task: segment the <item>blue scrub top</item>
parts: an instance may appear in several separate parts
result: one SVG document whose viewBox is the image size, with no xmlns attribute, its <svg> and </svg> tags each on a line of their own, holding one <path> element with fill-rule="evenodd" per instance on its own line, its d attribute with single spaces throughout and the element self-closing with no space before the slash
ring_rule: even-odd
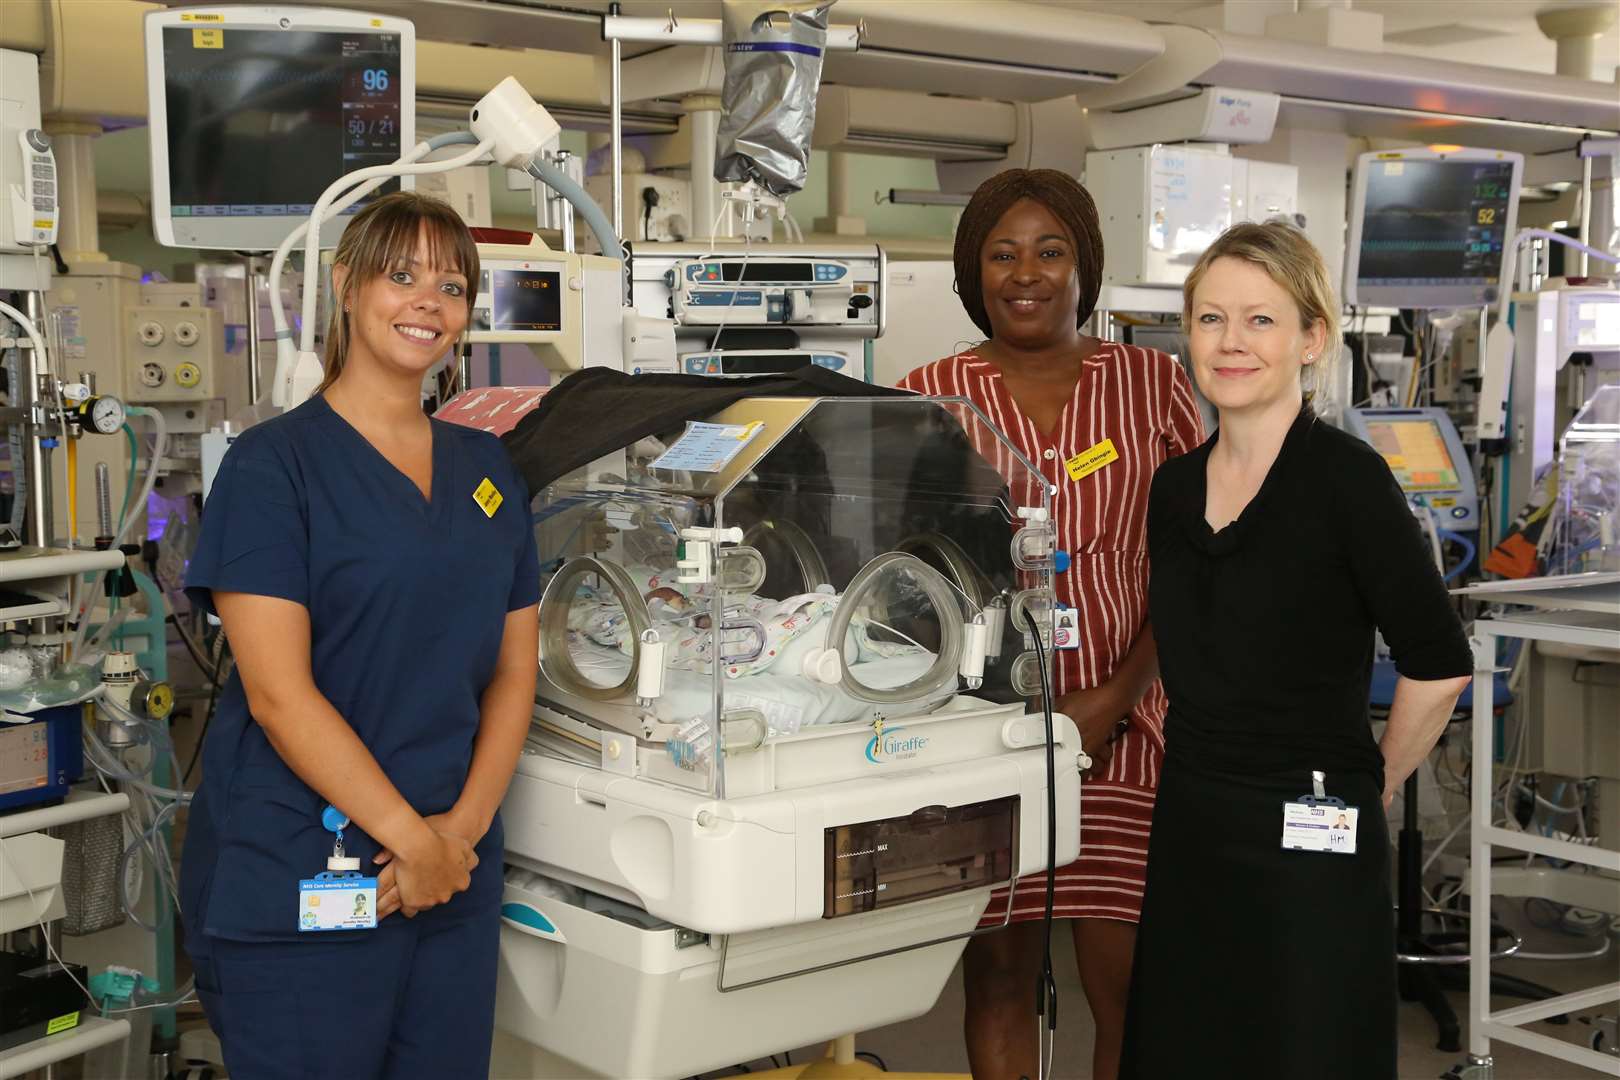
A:
<svg viewBox="0 0 1620 1080">
<path fill-rule="evenodd" d="M 434 419 L 431 501 L 319 396 L 240 435 L 224 458 L 202 515 L 201 537 L 185 578 L 188 597 L 211 612 L 213 589 L 283 598 L 309 608 L 314 684 L 355 731 L 408 802 L 423 816 L 448 811 L 462 792 L 480 719 L 480 699 L 495 670 L 507 613 L 539 602 L 538 562 L 525 485 L 496 437 Z M 246 941 L 310 939 L 296 931 L 298 881 L 325 870 L 333 839 L 319 821 L 325 801 L 287 768 L 249 712 L 240 678 L 234 673 L 223 690 L 204 748 L 204 779 L 192 806 L 181 870 L 182 906 L 189 933 Z M 501 896 L 503 836 L 499 815 L 476 849 L 480 859 L 469 890 L 417 918 L 454 919 L 494 913 Z M 379 845 L 357 826 L 345 831 L 345 848 L 369 870 Z M 504 498 L 489 515 L 473 495 L 487 479 Z M 325 932 L 314 937 L 327 942 L 349 935 Z"/>
</svg>

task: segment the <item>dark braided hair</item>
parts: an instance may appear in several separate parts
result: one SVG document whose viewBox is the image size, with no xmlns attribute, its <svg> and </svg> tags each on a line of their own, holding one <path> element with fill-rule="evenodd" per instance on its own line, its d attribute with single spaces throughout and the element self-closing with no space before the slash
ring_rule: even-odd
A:
<svg viewBox="0 0 1620 1080">
<path fill-rule="evenodd" d="M 1083 326 L 1091 316 L 1100 291 L 1104 254 L 1097 209 L 1091 196 L 1081 184 L 1068 174 L 1049 169 L 1011 169 L 992 176 L 977 188 L 962 215 L 956 231 L 953 256 L 957 290 L 967 315 L 986 336 L 994 335 L 984 304 L 980 261 L 984 246 L 998 221 L 1017 202 L 1026 198 L 1044 205 L 1066 229 L 1076 254 L 1080 295 L 1076 326 Z"/>
</svg>

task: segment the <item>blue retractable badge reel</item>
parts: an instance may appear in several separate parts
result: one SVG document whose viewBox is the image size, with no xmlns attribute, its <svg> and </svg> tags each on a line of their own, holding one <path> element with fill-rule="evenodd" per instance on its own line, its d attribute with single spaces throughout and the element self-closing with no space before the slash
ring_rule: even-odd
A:
<svg viewBox="0 0 1620 1080">
<path fill-rule="evenodd" d="M 323 827 L 334 834 L 333 852 L 327 863 L 327 870 L 299 883 L 299 907 L 296 928 L 301 932 L 374 929 L 377 924 L 377 879 L 360 874 L 360 859 L 345 855 L 342 832 L 350 823 L 350 819 L 334 806 L 327 805 L 320 816 Z"/>
</svg>

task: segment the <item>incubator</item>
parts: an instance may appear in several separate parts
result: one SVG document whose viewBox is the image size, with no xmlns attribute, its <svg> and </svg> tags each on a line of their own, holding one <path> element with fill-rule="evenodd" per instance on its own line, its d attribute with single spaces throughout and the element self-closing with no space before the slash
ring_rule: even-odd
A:
<svg viewBox="0 0 1620 1080">
<path fill-rule="evenodd" d="M 542 488 L 533 503 L 544 575 L 536 723 L 503 808 L 508 869 L 496 1024 L 578 1068 L 613 1076 L 684 1076 L 929 1010 L 996 885 L 1070 861 L 1078 854 L 1080 739 L 1070 720 L 1055 716 L 1052 783 L 1040 684 L 1051 637 L 1054 545 L 1045 480 L 968 402 L 917 397 L 744 398 L 705 418 L 622 448 Z M 1055 836 L 1047 837 L 1048 799 L 1055 800 Z"/>
<path fill-rule="evenodd" d="M 1562 437 L 1558 459 L 1557 505 L 1548 572 L 1554 574 L 1620 570 L 1620 384 L 1601 386 L 1576 414 Z"/>
</svg>

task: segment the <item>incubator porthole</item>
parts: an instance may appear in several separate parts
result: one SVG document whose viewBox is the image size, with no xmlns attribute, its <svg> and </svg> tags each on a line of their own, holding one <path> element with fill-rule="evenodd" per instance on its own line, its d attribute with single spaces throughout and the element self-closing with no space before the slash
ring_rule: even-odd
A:
<svg viewBox="0 0 1620 1080">
<path fill-rule="evenodd" d="M 1009 676 L 1012 689 L 1022 697 L 1031 698 L 1041 695 L 1042 689 L 1039 662 L 1035 652 L 1026 652 L 1018 656 L 1013 662 Z"/>
<path fill-rule="evenodd" d="M 828 646 L 838 649 L 842 658 L 840 686 L 853 697 L 882 704 L 914 703 L 934 695 L 955 692 L 963 645 L 965 609 L 954 588 L 940 573 L 912 555 L 890 551 L 870 561 L 849 584 L 828 627 Z"/>
<path fill-rule="evenodd" d="M 615 564 L 584 555 L 567 561 L 547 585 L 540 607 L 540 663 L 546 677 L 560 688 L 579 697 L 602 701 L 617 700 L 633 692 L 636 682 L 643 634 L 649 627 L 648 605 L 625 571 Z"/>
</svg>

